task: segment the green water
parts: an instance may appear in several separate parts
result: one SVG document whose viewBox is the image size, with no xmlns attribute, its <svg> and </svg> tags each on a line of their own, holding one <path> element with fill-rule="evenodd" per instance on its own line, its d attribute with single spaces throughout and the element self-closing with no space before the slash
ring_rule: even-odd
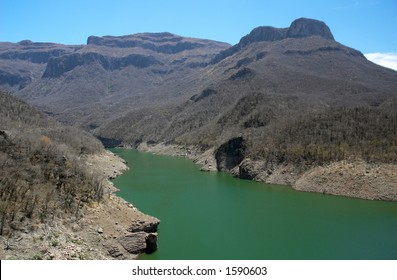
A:
<svg viewBox="0 0 397 280">
<path fill-rule="evenodd" d="M 208 173 L 200 172 L 198 167 L 187 159 L 153 155 L 132 150 L 112 149 L 112 151 L 128 161 L 130 169 L 114 180 L 114 185 L 120 189 L 119 195 L 137 206 L 141 211 L 157 217 L 161 220 L 159 228 L 159 249 L 151 255 L 143 255 L 141 259 L 393 259 L 397 259 L 397 202 L 388 202 L 370 201 L 310 193 L 297 192 L 286 186 L 271 185 L 233 178 L 226 173 Z"/>
</svg>

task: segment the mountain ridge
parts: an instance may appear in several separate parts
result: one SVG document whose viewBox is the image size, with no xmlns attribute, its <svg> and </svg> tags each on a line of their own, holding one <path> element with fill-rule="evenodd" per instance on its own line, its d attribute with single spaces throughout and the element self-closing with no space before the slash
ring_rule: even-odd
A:
<svg viewBox="0 0 397 280">
<path fill-rule="evenodd" d="M 345 160 L 363 160 L 369 164 L 395 164 L 393 131 L 385 128 L 393 128 L 395 124 L 394 110 L 397 104 L 397 72 L 369 62 L 360 51 L 348 47 L 336 41 L 327 25 L 319 20 L 300 18 L 291 23 L 290 28 L 258 27 L 245 36 L 234 46 L 214 41 L 182 37 L 168 33 L 140 33 L 124 36 L 89 37 L 88 44 L 55 58 L 40 68 L 46 74 L 33 80 L 15 94 L 49 112 L 57 119 L 65 123 L 81 127 L 95 135 L 106 144 L 138 148 L 142 144 L 156 145 L 163 143 L 193 148 L 211 156 L 219 170 L 227 170 L 241 177 L 257 177 L 249 175 L 247 160 L 253 160 L 267 172 L 274 175 L 283 166 L 291 166 L 294 174 L 303 174 L 313 168 Z M 368 133 L 362 131 L 363 124 L 370 121 L 365 116 L 387 115 L 382 121 L 387 122 L 381 128 L 375 117 Z M 300 177 L 296 177 L 277 181 L 294 185 Z M 302 131 L 318 133 L 307 138 Z M 234 147 L 242 152 L 233 154 Z M 316 123 L 316 119 L 322 119 L 321 125 Z M 371 143 L 369 150 L 365 143 Z"/>
<path fill-rule="evenodd" d="M 335 40 L 328 26 L 324 22 L 312 19 L 304 18 L 300 18 L 295 20 L 294 20 L 288 28 L 277 28 L 270 26 L 261 26 L 253 29 L 249 34 L 245 36 L 240 39 L 239 43 L 224 51 L 223 51 L 213 59 L 212 63 L 217 63 L 223 59 L 237 52 L 243 48 L 248 45 L 256 42 L 267 41 L 271 42 L 274 41 L 278 41 L 289 38 L 301 38 L 313 36 L 319 36 L 329 40 Z"/>
</svg>

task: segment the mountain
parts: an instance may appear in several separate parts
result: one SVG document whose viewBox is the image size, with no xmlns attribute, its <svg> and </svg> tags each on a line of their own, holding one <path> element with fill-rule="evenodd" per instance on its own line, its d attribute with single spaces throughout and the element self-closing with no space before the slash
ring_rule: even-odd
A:
<svg viewBox="0 0 397 280">
<path fill-rule="evenodd" d="M 50 58 L 41 73 L 41 78 L 36 79 L 14 94 L 38 106 L 62 122 L 79 126 L 91 132 L 109 146 L 120 145 L 151 149 L 174 145 L 189 153 L 195 153 L 196 160 L 219 170 L 226 170 L 242 178 L 289 184 L 298 189 L 376 199 L 397 199 L 396 180 L 393 176 L 397 157 L 396 137 L 397 125 L 397 72 L 374 64 L 366 59 L 361 52 L 338 43 L 325 22 L 300 17 L 287 28 L 257 27 L 233 46 L 208 40 L 185 38 L 167 33 L 145 33 L 119 37 L 89 37 L 86 45 L 70 53 Z M 366 181 L 361 182 L 354 171 L 344 167 L 344 162 L 352 162 L 366 170 Z M 343 178 L 338 185 L 319 183 L 315 179 L 323 176 L 326 182 L 334 181 L 331 175 L 339 166 L 343 171 L 338 177 Z M 352 182 L 346 188 L 342 182 Z"/>
<path fill-rule="evenodd" d="M 179 86 L 186 91 L 181 101 L 174 104 L 159 104 L 158 100 L 153 99 L 150 109 L 133 108 L 121 117 L 95 129 L 96 134 L 108 138 L 123 139 L 125 144 L 129 144 L 142 141 L 151 143 L 162 142 L 176 143 L 184 145 L 198 145 L 204 148 L 217 147 L 231 139 L 242 136 L 250 143 L 247 147 L 249 154 L 258 154 L 278 134 L 273 130 L 281 130 L 301 118 L 316 118 L 316 115 L 343 109 L 359 107 L 391 111 L 395 104 L 397 81 L 397 72 L 376 65 L 368 61 L 359 51 L 346 47 L 335 41 L 324 23 L 306 19 L 300 19 L 291 24 L 292 29 L 278 29 L 270 27 L 257 28 L 234 46 L 219 53 L 208 66 L 201 70 L 196 79 L 187 81 Z M 264 134 L 273 135 L 270 140 Z M 307 31 L 314 30 L 314 35 Z M 286 35 L 294 34 L 292 38 Z"/>
<path fill-rule="evenodd" d="M 73 52 L 58 56 L 51 56 L 40 73 L 41 77 L 15 93 L 20 97 L 40 107 L 45 111 L 55 115 L 57 119 L 70 124 L 76 124 L 88 129 L 92 129 L 117 116 L 121 116 L 132 106 L 152 104 L 152 99 L 156 99 L 160 104 L 179 97 L 182 93 L 177 91 L 179 84 L 189 79 L 193 79 L 198 70 L 204 68 L 218 52 L 230 46 L 228 44 L 205 40 L 185 38 L 168 33 L 142 33 L 127 36 L 117 37 L 108 36 L 102 37 L 92 36 L 88 38 L 87 45 L 78 48 Z"/>
</svg>

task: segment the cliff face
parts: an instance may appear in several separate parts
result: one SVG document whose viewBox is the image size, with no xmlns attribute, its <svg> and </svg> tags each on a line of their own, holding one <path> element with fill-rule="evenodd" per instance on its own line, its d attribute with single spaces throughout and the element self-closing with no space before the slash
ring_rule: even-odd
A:
<svg viewBox="0 0 397 280">
<path fill-rule="evenodd" d="M 202 70 L 218 52 L 230 46 L 228 44 L 207 40 L 181 37 L 170 33 L 140 33 L 135 35 L 119 36 L 89 37 L 85 46 L 70 47 L 58 45 L 29 43 L 23 44 L 15 44 L 5 43 L 3 55 L 9 54 L 11 49 L 15 49 L 15 55 L 4 63 L 7 67 L 2 68 L 0 59 L 0 74 L 4 80 L 2 86 L 8 90 L 14 91 L 17 95 L 41 107 L 46 111 L 56 116 L 60 120 L 69 124 L 77 124 L 87 129 L 93 129 L 115 117 L 128 113 L 130 105 L 138 105 L 143 107 L 158 102 L 163 103 L 184 92 L 184 88 L 177 89 L 180 83 L 196 77 L 198 72 Z M 47 55 L 41 63 L 34 63 L 30 60 L 22 61 L 18 59 L 33 46 Z M 30 77 L 23 76 L 21 71 L 14 72 L 27 63 L 30 68 L 23 72 Z M 10 62 L 14 63 L 15 67 L 10 67 Z M 59 49 L 65 48 L 63 54 Z"/>
<path fill-rule="evenodd" d="M 160 62 L 156 60 L 153 56 L 147 56 L 134 54 L 128 55 L 124 57 L 108 57 L 98 53 L 92 52 L 85 53 L 74 53 L 66 56 L 58 57 L 52 57 L 48 62 L 44 73 L 42 77 L 45 78 L 57 78 L 79 66 L 92 64 L 96 64 L 100 65 L 103 69 L 107 71 L 111 71 L 120 70 L 129 66 L 132 66 L 138 68 L 145 68 L 156 65 L 161 64 Z"/>
<path fill-rule="evenodd" d="M 324 22 L 312 19 L 301 18 L 292 22 L 289 28 L 286 33 L 286 37 L 291 38 L 302 38 L 312 36 L 319 36 L 329 40 L 335 40 L 328 26 Z"/>
<path fill-rule="evenodd" d="M 40 78 L 45 68 L 47 63 L 51 58 L 58 57 L 71 53 L 80 48 L 80 46 L 69 46 L 52 43 L 34 43 L 28 40 L 24 40 L 16 44 L 10 43 L 0 43 L 0 87 L 4 90 L 8 90 L 13 92 L 22 89 L 35 80 Z"/>
<path fill-rule="evenodd" d="M 87 45 L 105 46 L 115 48 L 140 48 L 164 54 L 174 54 L 195 49 L 204 48 L 209 46 L 212 44 L 214 47 L 221 46 L 221 44 L 207 40 L 201 40 L 181 37 L 167 32 L 162 33 L 141 33 L 133 35 L 117 37 L 113 36 L 103 36 L 105 37 L 90 36 L 87 41 Z"/>
</svg>

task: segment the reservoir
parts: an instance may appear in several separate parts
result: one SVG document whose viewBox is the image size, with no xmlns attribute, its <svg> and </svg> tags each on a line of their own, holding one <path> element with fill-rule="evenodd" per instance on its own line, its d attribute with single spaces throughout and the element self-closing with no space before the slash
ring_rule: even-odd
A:
<svg viewBox="0 0 397 280">
<path fill-rule="evenodd" d="M 121 190 L 117 194 L 133 204 L 143 212 L 161 219 L 159 227 L 159 246 L 157 251 L 150 255 L 143 255 L 141 259 L 273 259 L 277 260 L 356 259 L 397 259 L 397 202 L 371 201 L 312 193 L 298 192 L 287 186 L 272 185 L 234 178 L 226 173 L 211 173 L 201 172 L 198 167 L 188 159 L 157 155 L 125 149 L 112 149 L 110 150 L 127 161 L 130 169 L 113 181 L 114 185 Z"/>
</svg>

